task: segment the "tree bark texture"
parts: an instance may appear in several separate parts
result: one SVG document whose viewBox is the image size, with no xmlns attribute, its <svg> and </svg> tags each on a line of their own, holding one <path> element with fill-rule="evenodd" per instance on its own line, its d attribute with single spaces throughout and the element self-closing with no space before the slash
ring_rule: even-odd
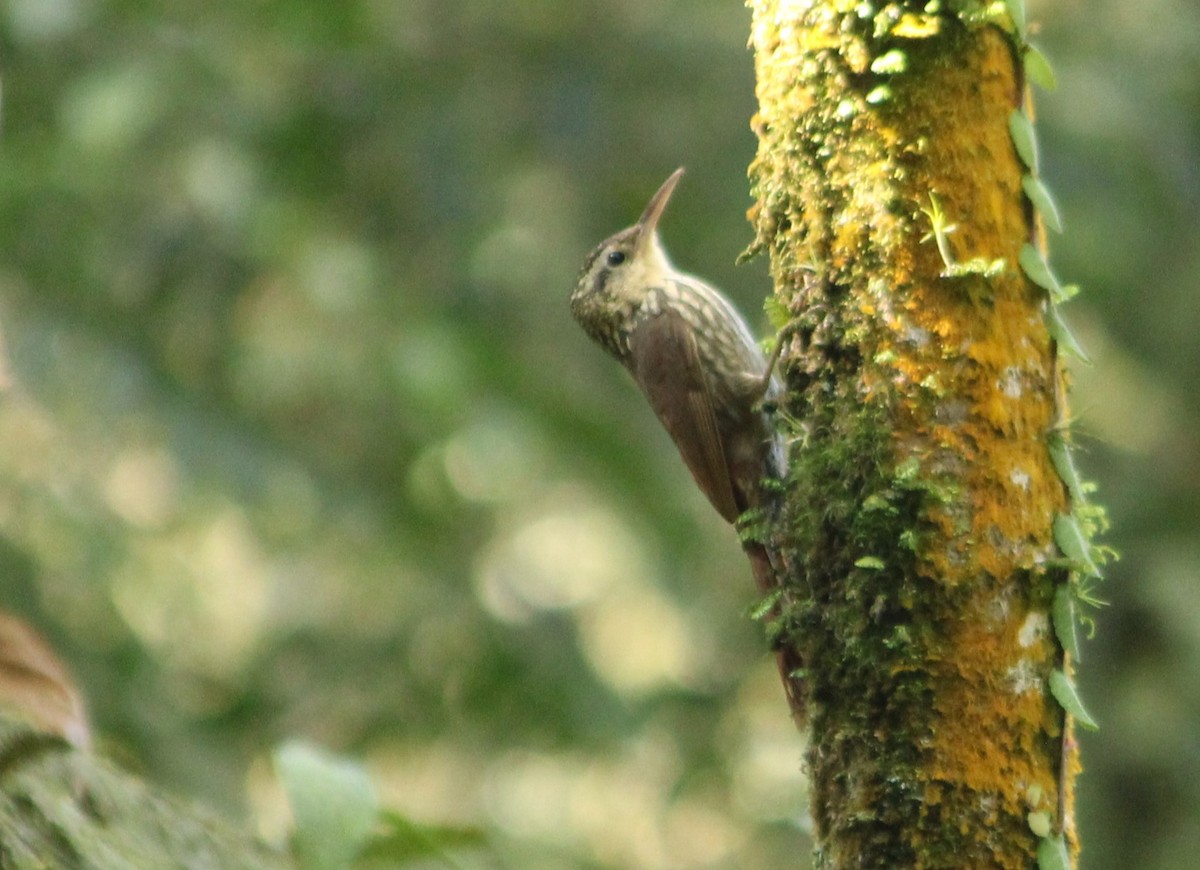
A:
<svg viewBox="0 0 1200 870">
<path fill-rule="evenodd" d="M 1047 448 L 1060 416 L 1061 371 L 1045 319 L 1049 299 L 1018 265 L 1023 246 L 1038 239 L 1038 219 L 1021 186 L 1026 170 L 1010 136 L 1010 116 L 1027 101 L 1018 45 L 1004 24 L 913 3 L 869 4 L 811 0 L 751 0 L 759 111 L 753 123 L 760 142 L 754 165 L 756 249 L 769 252 L 778 301 L 790 318 L 781 362 L 789 394 L 782 410 L 791 431 L 791 470 L 782 521 L 791 566 L 781 613 L 804 666 L 811 736 L 807 759 L 818 864 L 825 867 L 1032 867 L 1045 834 L 1030 819 L 1039 813 L 1074 851 L 1071 784 L 1078 767 L 1069 718 L 1048 689 L 1051 673 L 1069 667 L 1051 624 L 1051 601 L 1066 576 L 1054 538 L 1055 517 L 1071 508 Z"/>
</svg>

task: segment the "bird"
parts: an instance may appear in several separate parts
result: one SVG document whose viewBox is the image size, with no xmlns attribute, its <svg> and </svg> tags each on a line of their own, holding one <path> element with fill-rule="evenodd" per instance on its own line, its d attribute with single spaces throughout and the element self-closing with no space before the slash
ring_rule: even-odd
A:
<svg viewBox="0 0 1200 870">
<path fill-rule="evenodd" d="M 570 299 L 571 312 L 586 334 L 626 368 L 671 438 L 701 491 L 725 520 L 732 524 L 756 509 L 771 519 L 777 515 L 778 483 L 786 473 L 785 443 L 768 410 L 783 392 L 773 367 L 781 344 L 769 360 L 761 350 L 744 318 L 717 288 L 673 266 L 660 240 L 658 224 L 684 171 L 682 167 L 671 174 L 650 199 L 637 222 L 602 241 L 586 257 Z M 759 593 L 771 603 L 762 616 L 771 623 L 780 619 L 779 592 L 787 567 L 783 551 L 770 542 L 747 537 L 742 540 Z M 805 717 L 802 656 L 789 638 L 777 638 L 774 653 L 794 721 L 803 730 Z"/>
<path fill-rule="evenodd" d="M 725 520 L 733 524 L 748 509 L 764 507 L 771 496 L 763 481 L 780 478 L 784 463 L 783 443 L 764 407 L 779 397 L 782 387 L 743 317 L 720 291 L 699 278 L 675 268 L 660 241 L 658 223 L 684 171 L 682 167 L 671 174 L 650 199 L 637 223 L 602 241 L 586 258 L 570 300 L 572 313 L 585 332 L 628 370 L 680 452 L 701 491 Z"/>
</svg>

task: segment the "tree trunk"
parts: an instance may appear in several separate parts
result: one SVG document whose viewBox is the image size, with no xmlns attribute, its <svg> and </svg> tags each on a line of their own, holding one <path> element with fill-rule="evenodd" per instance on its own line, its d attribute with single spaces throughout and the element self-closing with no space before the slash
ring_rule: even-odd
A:
<svg viewBox="0 0 1200 870">
<path fill-rule="evenodd" d="M 1037 178 L 1029 142 L 1016 142 L 1026 97 L 1023 24 L 1004 12 L 926 12 L 926 3 L 891 3 L 874 15 L 872 4 L 751 0 L 757 79 L 759 152 L 750 172 L 760 201 L 753 211 L 758 250 L 769 251 L 778 301 L 789 317 L 781 364 L 789 392 L 782 412 L 792 427 L 791 470 L 779 534 L 787 543 L 789 571 L 781 610 L 788 637 L 803 662 L 811 736 L 807 759 L 818 861 L 824 867 L 1028 867 L 1075 853 L 1072 782 L 1078 767 L 1069 717 L 1052 689 L 1056 675 L 1069 686 L 1069 666 L 1051 614 L 1057 591 L 1067 587 L 1070 567 L 1056 544 L 1056 521 L 1071 517 L 1071 494 L 1052 459 L 1062 380 L 1056 344 L 1048 329 L 1049 294 L 1026 261 L 1040 231 L 1026 177 Z"/>
</svg>

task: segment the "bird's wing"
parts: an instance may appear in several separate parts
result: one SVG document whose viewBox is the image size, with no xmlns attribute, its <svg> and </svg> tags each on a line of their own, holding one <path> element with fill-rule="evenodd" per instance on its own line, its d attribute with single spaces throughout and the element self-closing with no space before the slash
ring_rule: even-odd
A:
<svg viewBox="0 0 1200 870">
<path fill-rule="evenodd" d="M 682 316 L 668 308 L 663 308 L 659 313 L 646 317 L 635 329 L 630 338 L 630 368 L 636 381 L 676 445 L 698 485 L 721 515 L 732 524 L 740 513 L 735 497 L 716 416 L 692 328 Z"/>
</svg>

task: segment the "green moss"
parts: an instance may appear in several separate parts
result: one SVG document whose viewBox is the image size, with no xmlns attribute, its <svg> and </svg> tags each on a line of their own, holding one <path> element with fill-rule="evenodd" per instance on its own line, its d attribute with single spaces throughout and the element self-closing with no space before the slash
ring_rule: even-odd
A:
<svg viewBox="0 0 1200 870">
<path fill-rule="evenodd" d="M 903 705 L 906 698 L 923 698 L 927 692 L 922 665 L 934 640 L 929 631 L 927 597 L 936 591 L 920 577 L 923 546 L 936 543 L 929 513 L 957 497 L 953 482 L 928 477 L 911 458 L 894 465 L 896 453 L 890 414 L 891 398 L 881 395 L 864 405 L 852 395 L 840 394 L 830 381 L 804 379 L 803 407 L 793 408 L 795 416 L 806 421 L 793 453 L 788 482 L 789 496 L 779 522 L 793 572 L 782 598 L 780 636 L 799 648 L 816 681 L 812 687 L 819 706 L 835 698 L 858 698 L 852 687 L 878 682 L 879 674 L 892 674 L 884 693 L 893 704 Z M 868 707 L 853 716 L 863 722 L 872 719 Z"/>
<path fill-rule="evenodd" d="M 1036 849 L 1020 794 L 1032 783 L 1053 794 L 1063 756 L 1061 712 L 1047 694 L 1030 690 L 1062 661 L 1048 613 L 1067 567 L 1046 565 L 1053 517 L 1070 509 L 1047 450 L 1045 434 L 1057 420 L 1058 360 L 1038 315 L 1045 299 L 1016 264 L 1034 220 L 1009 125 L 1022 77 L 1005 7 L 979 3 L 814 4 L 781 26 L 778 6 L 756 4 L 760 156 L 752 171 L 760 197 L 755 249 L 770 252 L 779 298 L 774 311 L 791 317 L 784 359 L 791 458 L 785 503 L 773 539 L 786 541 L 790 577 L 774 604 L 777 635 L 799 651 L 808 675 L 814 746 L 809 757 L 820 860 L 836 867 L 864 860 L 874 866 L 977 864 L 1029 867 Z"/>
</svg>

